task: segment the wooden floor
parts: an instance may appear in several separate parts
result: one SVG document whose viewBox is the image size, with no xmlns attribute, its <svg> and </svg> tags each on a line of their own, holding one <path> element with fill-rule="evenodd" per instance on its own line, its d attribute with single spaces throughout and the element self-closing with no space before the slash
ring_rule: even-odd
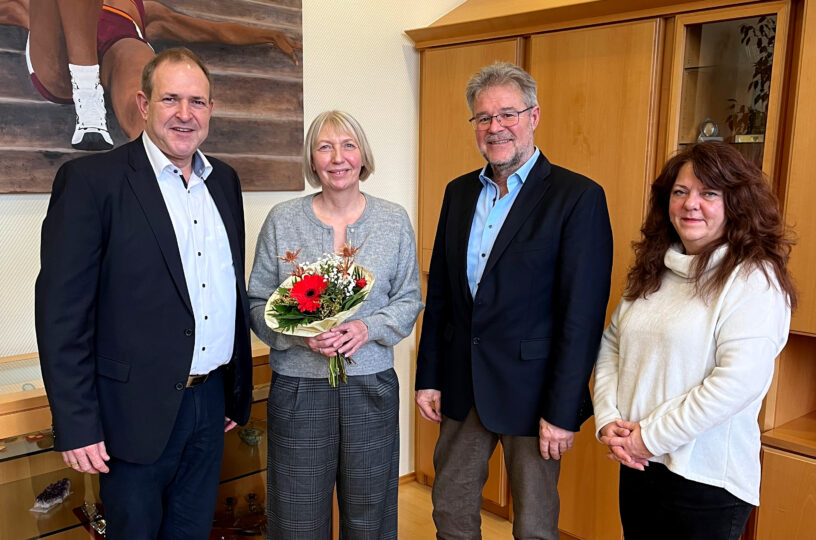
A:
<svg viewBox="0 0 816 540">
<path fill-rule="evenodd" d="M 431 488 L 412 481 L 401 484 L 399 490 L 399 538 L 407 540 L 433 540 L 435 536 L 435 529 L 432 518 Z M 504 540 L 512 538 L 512 524 L 508 521 L 490 513 L 482 511 L 482 540 Z"/>
</svg>

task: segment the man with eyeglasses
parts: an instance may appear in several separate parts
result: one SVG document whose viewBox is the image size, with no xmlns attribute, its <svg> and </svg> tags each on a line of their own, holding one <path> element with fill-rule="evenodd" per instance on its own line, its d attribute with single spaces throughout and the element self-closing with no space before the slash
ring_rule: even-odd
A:
<svg viewBox="0 0 816 540">
<path fill-rule="evenodd" d="M 510 63 L 497 63 L 482 69 L 468 82 L 466 93 L 477 145 L 488 164 L 447 184 L 433 249 L 416 374 L 416 401 L 423 418 L 442 424 L 434 455 L 433 515 L 439 539 L 480 539 L 481 492 L 488 475 L 488 461 L 498 442 L 502 443 L 514 508 L 513 536 L 518 539 L 558 539 L 559 502 L 557 488 L 561 456 L 572 447 L 575 433 L 592 412 L 588 383 L 598 350 L 609 293 L 612 256 L 612 235 L 604 192 L 599 185 L 585 177 L 550 163 L 534 143 L 534 132 L 540 121 L 535 82 L 529 74 Z"/>
</svg>

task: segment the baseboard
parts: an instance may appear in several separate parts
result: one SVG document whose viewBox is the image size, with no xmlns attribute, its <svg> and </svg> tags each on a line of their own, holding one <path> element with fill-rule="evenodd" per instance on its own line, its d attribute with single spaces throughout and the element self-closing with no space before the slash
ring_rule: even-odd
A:
<svg viewBox="0 0 816 540">
<path fill-rule="evenodd" d="M 415 482 L 416 480 L 416 474 L 415 472 L 411 472 L 399 478 L 399 483 L 400 485 L 411 482 Z"/>
</svg>

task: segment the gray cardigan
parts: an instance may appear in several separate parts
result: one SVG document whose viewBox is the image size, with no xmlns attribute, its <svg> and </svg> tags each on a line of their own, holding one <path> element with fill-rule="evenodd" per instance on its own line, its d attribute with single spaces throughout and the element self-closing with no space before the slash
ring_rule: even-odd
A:
<svg viewBox="0 0 816 540">
<path fill-rule="evenodd" d="M 347 365 L 347 375 L 360 375 L 377 373 L 393 367 L 393 346 L 409 334 L 422 307 L 414 233 L 406 212 L 401 206 L 366 194 L 366 207 L 358 221 L 346 228 L 346 240 L 360 249 L 354 261 L 370 270 L 375 278 L 375 283 L 366 300 L 352 318 L 362 320 L 368 326 L 369 340 L 352 356 L 356 364 Z M 264 314 L 266 302 L 282 281 L 289 276 L 294 267 L 276 257 L 288 251 L 301 250 L 298 260 L 301 264 L 315 262 L 322 254 L 332 252 L 334 243 L 333 228 L 318 220 L 311 205 L 315 194 L 280 203 L 271 209 L 260 232 L 248 288 L 252 329 L 270 348 L 270 363 L 273 370 L 282 375 L 310 378 L 327 378 L 327 358 L 308 349 L 303 338 L 273 332 L 265 325 Z"/>
</svg>

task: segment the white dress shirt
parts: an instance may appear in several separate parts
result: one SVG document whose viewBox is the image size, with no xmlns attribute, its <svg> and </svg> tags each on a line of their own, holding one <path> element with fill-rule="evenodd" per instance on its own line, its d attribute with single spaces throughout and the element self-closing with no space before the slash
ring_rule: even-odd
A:
<svg viewBox="0 0 816 540">
<path fill-rule="evenodd" d="M 195 318 L 195 343 L 190 375 L 206 374 L 231 360 L 234 344 L 237 294 L 235 273 L 229 241 L 223 221 L 205 183 L 213 167 L 199 150 L 193 157 L 193 170 L 186 186 L 180 172 L 144 132 L 142 139 L 174 228 L 188 291 Z"/>
</svg>

